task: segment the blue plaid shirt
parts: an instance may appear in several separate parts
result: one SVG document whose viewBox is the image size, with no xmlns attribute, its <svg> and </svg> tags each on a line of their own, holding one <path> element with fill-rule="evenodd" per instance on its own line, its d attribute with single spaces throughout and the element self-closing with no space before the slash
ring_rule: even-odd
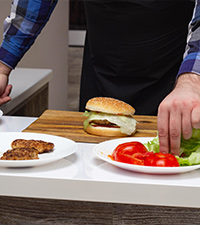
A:
<svg viewBox="0 0 200 225">
<path fill-rule="evenodd" d="M 192 72 L 196 73 L 200 75 L 200 0 L 196 0 L 196 1 L 193 18 L 191 22 L 190 23 L 187 43 L 186 50 L 185 52 L 183 61 L 180 67 L 178 75 L 187 72 Z"/>
<path fill-rule="evenodd" d="M 5 19 L 4 24 L 4 39 L 1 46 L 0 51 L 0 60 L 11 68 L 15 68 L 18 63 L 26 52 L 31 46 L 47 22 L 58 0 L 13 0 L 12 7 L 10 16 Z M 194 11 L 194 15 L 189 25 L 188 39 L 183 61 L 180 67 L 179 74 L 187 72 L 192 72 L 196 73 L 200 75 L 200 0 L 196 0 L 196 3 Z"/>
<path fill-rule="evenodd" d="M 4 24 L 4 39 L 1 46 L 0 51 L 0 61 L 14 69 L 23 56 L 32 45 L 39 34 L 47 22 L 58 0 L 14 0 L 12 4 L 11 12 L 10 16 L 5 19 Z"/>
</svg>

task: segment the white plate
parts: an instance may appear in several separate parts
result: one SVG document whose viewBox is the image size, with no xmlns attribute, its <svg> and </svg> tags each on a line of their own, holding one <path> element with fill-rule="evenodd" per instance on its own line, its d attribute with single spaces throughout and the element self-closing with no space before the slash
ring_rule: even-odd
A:
<svg viewBox="0 0 200 225">
<path fill-rule="evenodd" d="M 0 118 L 3 114 L 3 113 L 0 109 Z"/>
<path fill-rule="evenodd" d="M 36 133 L 11 132 L 0 132 L 0 157 L 2 156 L 4 152 L 11 148 L 11 144 L 13 140 L 18 139 L 30 139 L 41 140 L 54 143 L 54 147 L 53 151 L 47 153 L 39 154 L 39 159 L 31 160 L 0 160 L 0 167 L 28 167 L 44 165 L 58 160 L 68 156 L 76 152 L 78 147 L 77 148 L 77 144 L 73 141 L 69 139 L 62 137 L 51 135 Z"/>
<path fill-rule="evenodd" d="M 93 148 L 93 153 L 99 158 L 113 165 L 126 170 L 137 172 L 153 174 L 172 174 L 183 173 L 195 170 L 200 168 L 200 165 L 189 166 L 173 167 L 155 167 L 145 166 L 135 165 L 124 163 L 118 162 L 111 159 L 108 155 L 111 155 L 113 151 L 119 144 L 131 141 L 138 141 L 142 143 L 146 143 L 146 142 L 151 140 L 154 138 L 138 138 L 134 137 L 136 138 L 123 138 L 111 140 L 103 142 L 100 143 Z"/>
</svg>

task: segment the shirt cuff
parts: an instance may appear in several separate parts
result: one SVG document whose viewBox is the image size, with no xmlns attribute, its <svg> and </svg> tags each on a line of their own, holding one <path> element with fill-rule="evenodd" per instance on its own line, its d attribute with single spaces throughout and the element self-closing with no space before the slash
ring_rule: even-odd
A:
<svg viewBox="0 0 200 225">
<path fill-rule="evenodd" d="M 19 58 L 14 55 L 13 54 L 2 47 L 0 49 L 0 61 L 7 65 L 8 66 L 13 69 L 16 67 L 19 61 Z"/>
<path fill-rule="evenodd" d="M 195 73 L 199 75 L 200 75 L 200 57 L 199 53 L 194 53 L 187 55 L 183 61 L 179 69 L 177 77 L 181 74 L 186 73 L 191 73 L 189 72 Z"/>
</svg>

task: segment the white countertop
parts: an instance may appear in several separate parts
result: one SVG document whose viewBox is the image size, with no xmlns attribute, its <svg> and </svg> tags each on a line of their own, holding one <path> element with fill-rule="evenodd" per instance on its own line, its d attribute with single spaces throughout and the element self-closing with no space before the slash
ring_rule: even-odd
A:
<svg viewBox="0 0 200 225">
<path fill-rule="evenodd" d="M 92 151 L 95 144 L 83 143 L 77 143 L 78 147 L 78 151 L 70 156 L 53 163 L 47 165 L 29 168 L 0 168 L 0 195 L 5 196 L 15 196 L 39 198 L 44 198 L 68 200 L 74 200 L 103 202 L 122 203 L 134 204 L 155 205 L 185 207 L 193 207 L 200 208 L 200 170 L 195 171 L 182 174 L 172 175 L 154 175 L 137 173 L 121 169 L 113 166 L 95 157 Z M 20 132 L 37 118 L 22 117 L 2 116 L 0 119 L 0 132 Z"/>
<path fill-rule="evenodd" d="M 12 100 L 6 104 L 0 106 L 0 109 L 6 114 L 15 108 L 21 103 L 22 103 L 46 84 L 51 80 L 52 76 L 52 70 L 50 69 L 41 69 L 33 68 L 35 69 L 29 68 L 16 68 L 16 69 L 12 71 L 9 77 L 9 83 L 13 85 L 13 88 L 10 96 L 11 96 Z"/>
</svg>

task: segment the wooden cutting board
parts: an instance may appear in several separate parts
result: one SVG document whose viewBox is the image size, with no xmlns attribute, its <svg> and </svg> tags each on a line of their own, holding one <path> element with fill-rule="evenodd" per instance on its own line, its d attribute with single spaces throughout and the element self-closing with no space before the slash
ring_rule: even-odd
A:
<svg viewBox="0 0 200 225">
<path fill-rule="evenodd" d="M 46 110 L 40 117 L 22 132 L 29 132 L 42 133 L 60 136 L 68 138 L 78 142 L 98 143 L 103 141 L 113 139 L 117 137 L 107 137 L 91 135 L 86 133 L 83 129 L 83 122 L 85 119 L 82 112 L 63 111 L 53 110 Z M 138 121 L 137 128 L 137 132 L 132 137 L 155 137 L 157 134 L 157 116 L 139 116 L 135 115 L 134 118 Z"/>
</svg>

